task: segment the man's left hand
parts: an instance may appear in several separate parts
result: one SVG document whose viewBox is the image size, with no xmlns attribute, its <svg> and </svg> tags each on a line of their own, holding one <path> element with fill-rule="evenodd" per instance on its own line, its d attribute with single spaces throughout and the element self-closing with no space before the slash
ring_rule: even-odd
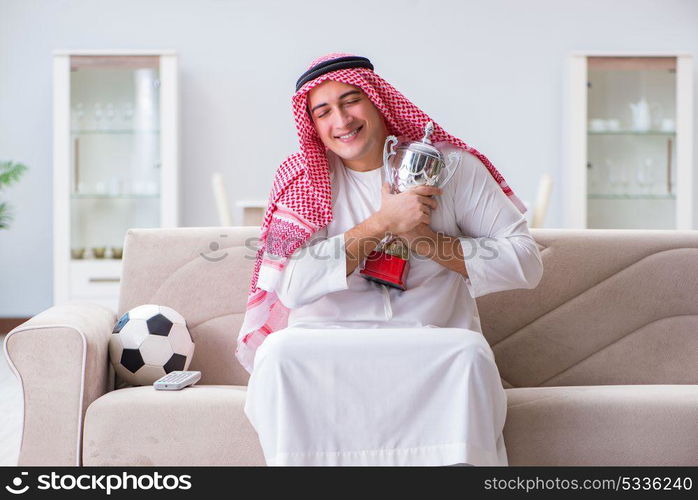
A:
<svg viewBox="0 0 698 500">
<path fill-rule="evenodd" d="M 408 246 L 410 250 L 421 256 L 427 257 L 436 249 L 437 239 L 437 233 L 428 225 L 424 223 L 421 223 L 412 230 L 398 235 Z"/>
</svg>

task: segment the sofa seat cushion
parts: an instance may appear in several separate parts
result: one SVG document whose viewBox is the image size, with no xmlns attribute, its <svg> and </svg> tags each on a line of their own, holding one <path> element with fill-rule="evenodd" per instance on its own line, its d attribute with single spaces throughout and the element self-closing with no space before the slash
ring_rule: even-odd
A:
<svg viewBox="0 0 698 500">
<path fill-rule="evenodd" d="M 510 465 L 698 465 L 698 385 L 616 385 L 612 386 L 567 386 L 506 389 L 508 406 L 504 435 Z M 122 389 L 105 394 L 90 405 L 85 418 L 83 453 L 83 464 L 87 466 L 112 465 L 265 465 L 257 434 L 243 412 L 247 386 L 217 385 L 190 386 L 180 391 L 157 391 L 149 386 Z"/>
<path fill-rule="evenodd" d="M 192 465 L 265 465 L 264 459 L 257 435 L 243 411 L 247 386 L 219 385 L 194 385 L 178 391 L 155 390 L 152 386 L 132 387 L 112 391 L 95 400 L 88 408 L 85 418 L 83 441 L 83 465 L 90 466 L 140 465 L 145 466 Z"/>
<path fill-rule="evenodd" d="M 508 410 L 504 433 L 510 465 L 590 465 L 634 466 L 671 465 L 698 466 L 698 385 L 608 385 L 604 386 L 567 386 L 506 389 L 508 397 Z"/>
</svg>

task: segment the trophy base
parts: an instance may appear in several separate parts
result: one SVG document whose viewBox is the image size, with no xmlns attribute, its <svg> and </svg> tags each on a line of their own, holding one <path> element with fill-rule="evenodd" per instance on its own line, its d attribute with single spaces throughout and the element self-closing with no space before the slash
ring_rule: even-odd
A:
<svg viewBox="0 0 698 500">
<path fill-rule="evenodd" d="M 364 268 L 360 271 L 360 275 L 366 279 L 399 289 L 404 291 L 406 289 L 405 282 L 405 278 L 409 269 L 409 261 L 403 258 L 381 252 L 372 251 L 367 257 Z"/>
</svg>

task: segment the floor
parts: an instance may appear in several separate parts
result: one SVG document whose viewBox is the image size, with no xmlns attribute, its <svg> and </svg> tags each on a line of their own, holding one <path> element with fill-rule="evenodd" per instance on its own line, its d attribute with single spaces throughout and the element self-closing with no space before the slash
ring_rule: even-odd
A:
<svg viewBox="0 0 698 500">
<path fill-rule="evenodd" d="M 20 441 L 22 410 L 22 396 L 19 383 L 9 366 L 5 358 L 4 352 L 1 348 L 4 343 L 5 337 L 3 333 L 0 337 L 0 466 L 16 465 Z"/>
</svg>

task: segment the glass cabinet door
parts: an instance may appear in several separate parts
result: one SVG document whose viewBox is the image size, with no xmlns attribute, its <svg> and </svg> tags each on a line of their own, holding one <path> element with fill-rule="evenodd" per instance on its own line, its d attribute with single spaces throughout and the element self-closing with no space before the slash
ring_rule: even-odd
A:
<svg viewBox="0 0 698 500">
<path fill-rule="evenodd" d="M 71 259 L 120 259 L 124 237 L 128 229 L 134 227 L 158 227 L 160 223 L 160 200 L 161 186 L 160 163 L 160 81 L 158 56 L 106 56 L 72 55 L 70 59 L 70 208 L 70 229 Z"/>
<path fill-rule="evenodd" d="M 638 229 L 676 229 L 676 73 L 677 57 L 589 57 L 587 69 L 587 139 L 586 143 L 587 173 L 587 228 Z"/>
</svg>

